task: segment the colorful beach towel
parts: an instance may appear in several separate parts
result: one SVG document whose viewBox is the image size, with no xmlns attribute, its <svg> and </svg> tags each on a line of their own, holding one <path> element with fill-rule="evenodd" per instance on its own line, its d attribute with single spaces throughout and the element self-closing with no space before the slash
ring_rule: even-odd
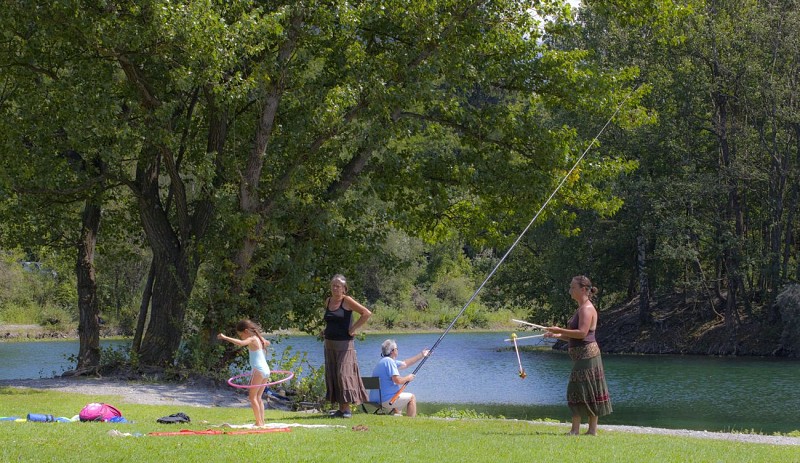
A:
<svg viewBox="0 0 800 463">
<path fill-rule="evenodd" d="M 200 430 L 190 430 L 186 429 L 173 432 L 152 432 L 148 433 L 148 436 L 175 436 L 198 435 L 227 435 L 250 434 L 256 434 L 276 432 L 290 432 L 291 428 L 255 428 L 251 429 L 231 430 L 212 429 Z"/>
</svg>

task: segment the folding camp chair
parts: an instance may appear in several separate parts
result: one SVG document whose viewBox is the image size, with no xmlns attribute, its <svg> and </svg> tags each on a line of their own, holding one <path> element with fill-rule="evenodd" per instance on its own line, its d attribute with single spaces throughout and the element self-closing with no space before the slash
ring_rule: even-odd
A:
<svg viewBox="0 0 800 463">
<path fill-rule="evenodd" d="M 380 392 L 380 378 L 372 376 L 373 377 L 361 377 L 362 382 L 365 388 L 368 392 L 373 389 L 378 391 L 379 402 L 366 402 L 361 404 L 364 413 L 369 413 L 365 405 L 373 406 L 376 409 L 372 412 L 375 414 L 383 414 L 384 412 L 382 406 L 383 398 Z"/>
</svg>

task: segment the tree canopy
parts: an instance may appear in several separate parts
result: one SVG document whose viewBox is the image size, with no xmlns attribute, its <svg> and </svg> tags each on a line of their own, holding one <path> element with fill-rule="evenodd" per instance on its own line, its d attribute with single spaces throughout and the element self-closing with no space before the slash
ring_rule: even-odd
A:
<svg viewBox="0 0 800 463">
<path fill-rule="evenodd" d="M 319 322 L 317 311 L 331 273 L 355 271 L 379 250 L 393 229 L 437 243 L 456 235 L 480 247 L 504 247 L 528 221 L 600 127 L 636 86 L 637 69 L 628 63 L 597 60 L 577 37 L 574 10 L 561 2 L 427 0 L 351 2 L 166 1 L 98 2 L 70 0 L 50 3 L 15 1 L 0 12 L 4 34 L 0 48 L 3 214 L 25 210 L 30 228 L 25 234 L 4 234 L 2 245 L 12 247 L 47 234 L 72 235 L 78 264 L 90 281 L 78 288 L 85 295 L 96 290 L 92 267 L 93 243 L 109 238 L 146 242 L 152 257 L 134 348 L 143 365 L 173 364 L 186 334 L 210 341 L 214 332 L 238 317 L 257 318 L 268 328 L 298 327 L 312 331 Z M 569 180 L 569 188 L 546 213 L 559 230 L 577 232 L 578 211 L 591 210 L 603 219 L 621 208 L 612 179 L 634 168 L 621 149 L 602 149 Z M 650 118 L 636 103 L 650 90 L 644 85 L 622 107 L 617 130 L 634 127 Z M 97 316 L 88 297 L 84 328 Z M 195 293 L 198 279 L 203 282 L 202 298 Z"/>
</svg>

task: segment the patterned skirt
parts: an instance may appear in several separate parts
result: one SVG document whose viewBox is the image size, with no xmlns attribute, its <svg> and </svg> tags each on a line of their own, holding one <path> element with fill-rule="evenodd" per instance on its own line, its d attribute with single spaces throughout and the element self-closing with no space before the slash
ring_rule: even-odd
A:
<svg viewBox="0 0 800 463">
<path fill-rule="evenodd" d="M 356 351 L 352 340 L 324 340 L 326 395 L 326 401 L 342 404 L 349 403 L 360 404 L 369 400 L 368 396 L 362 382 L 357 359 Z"/>
<path fill-rule="evenodd" d="M 606 382 L 599 346 L 595 342 L 585 346 L 569 348 L 569 354 L 574 363 L 567 389 L 567 398 L 568 404 L 574 416 L 579 415 L 583 417 L 592 416 L 603 416 L 613 412 L 608 388 Z"/>
</svg>

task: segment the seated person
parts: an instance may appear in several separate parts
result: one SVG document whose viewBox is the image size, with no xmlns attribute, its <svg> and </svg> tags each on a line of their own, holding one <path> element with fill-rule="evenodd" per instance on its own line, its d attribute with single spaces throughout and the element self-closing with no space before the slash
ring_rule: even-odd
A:
<svg viewBox="0 0 800 463">
<path fill-rule="evenodd" d="M 390 406 L 389 402 L 400 389 L 403 384 L 414 380 L 415 375 L 411 374 L 404 376 L 399 376 L 399 369 L 405 369 L 417 362 L 429 354 L 429 350 L 425 349 L 420 353 L 403 361 L 397 360 L 398 350 L 396 342 L 390 338 L 381 344 L 381 359 L 373 370 L 373 376 L 379 377 L 381 386 L 379 395 L 377 390 L 370 391 L 370 401 L 377 402 L 382 398 L 382 408 L 398 415 L 403 414 L 397 410 L 406 409 L 406 414 L 410 417 L 416 416 L 416 403 L 414 394 L 403 392 Z"/>
</svg>

